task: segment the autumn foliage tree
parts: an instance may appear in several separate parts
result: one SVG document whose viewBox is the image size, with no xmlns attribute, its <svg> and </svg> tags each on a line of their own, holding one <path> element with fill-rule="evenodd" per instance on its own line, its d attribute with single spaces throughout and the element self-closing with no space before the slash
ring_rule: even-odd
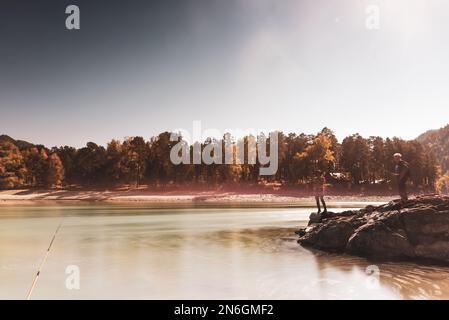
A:
<svg viewBox="0 0 449 320">
<path fill-rule="evenodd" d="M 0 142 L 0 187 L 4 189 L 8 189 L 15 188 L 22 186 L 25 180 L 27 170 L 26 169 L 23 157 L 19 150 L 15 145 L 10 142 Z"/>
<path fill-rule="evenodd" d="M 305 147 L 304 151 L 297 153 L 293 158 L 293 166 L 292 170 L 295 176 L 303 181 L 304 181 L 313 176 L 314 172 L 318 170 L 326 172 L 330 172 L 335 163 L 334 152 L 331 150 L 332 142 L 329 137 L 323 134 L 319 134 Z"/>
</svg>

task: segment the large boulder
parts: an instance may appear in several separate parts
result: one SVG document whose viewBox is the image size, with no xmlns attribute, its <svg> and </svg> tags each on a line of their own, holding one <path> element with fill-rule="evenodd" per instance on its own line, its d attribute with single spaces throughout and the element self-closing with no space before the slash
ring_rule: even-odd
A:
<svg viewBox="0 0 449 320">
<path fill-rule="evenodd" d="M 326 251 L 341 252 L 378 259 L 396 260 L 401 259 L 423 259 L 449 263 L 449 196 L 430 195 L 420 197 L 404 202 L 397 200 L 378 207 L 369 206 L 360 210 L 329 214 L 325 219 L 316 220 L 300 233 L 299 243 L 305 246 L 309 246 Z"/>
<path fill-rule="evenodd" d="M 350 237 L 345 248 L 348 253 L 376 258 L 376 257 L 391 258 L 395 259 L 398 258 L 414 257 L 414 251 L 412 246 L 408 240 L 405 231 L 401 229 L 392 229 L 381 221 L 371 221 L 357 229 Z"/>
<path fill-rule="evenodd" d="M 300 238 L 303 244 L 307 244 L 315 246 L 317 248 L 332 251 L 343 251 L 345 248 L 348 241 L 349 237 L 353 234 L 354 230 L 353 226 L 347 221 L 332 220 L 327 223 L 321 223 L 310 226 L 305 229 L 305 234 Z"/>
</svg>

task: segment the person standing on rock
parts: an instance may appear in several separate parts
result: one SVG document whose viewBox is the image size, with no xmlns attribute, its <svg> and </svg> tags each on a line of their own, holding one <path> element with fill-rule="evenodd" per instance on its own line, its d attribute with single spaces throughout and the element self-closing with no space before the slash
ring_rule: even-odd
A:
<svg viewBox="0 0 449 320">
<path fill-rule="evenodd" d="M 318 213 L 321 213 L 320 199 L 321 201 L 324 209 L 323 213 L 327 213 L 327 209 L 326 204 L 324 200 L 324 190 L 326 181 L 325 178 L 325 174 L 317 170 L 315 173 L 313 180 L 313 190 L 318 210 Z"/>
<path fill-rule="evenodd" d="M 410 175 L 410 171 L 408 163 L 402 159 L 402 155 L 400 153 L 396 153 L 395 155 L 394 153 L 395 168 L 395 172 L 394 174 L 396 177 L 398 192 L 400 196 L 402 201 L 407 201 L 408 199 L 407 191 L 406 186 L 407 181 Z"/>
</svg>

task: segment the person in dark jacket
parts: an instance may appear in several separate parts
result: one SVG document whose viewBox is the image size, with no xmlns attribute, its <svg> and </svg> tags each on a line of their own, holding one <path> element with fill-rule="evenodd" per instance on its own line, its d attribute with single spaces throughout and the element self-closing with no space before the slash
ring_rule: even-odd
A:
<svg viewBox="0 0 449 320">
<path fill-rule="evenodd" d="M 315 173 L 313 180 L 313 190 L 318 210 L 318 213 L 321 213 L 320 199 L 321 200 L 324 210 L 323 214 L 327 214 L 327 209 L 326 204 L 324 200 L 324 192 L 326 180 L 325 179 L 325 174 L 318 170 Z"/>
<path fill-rule="evenodd" d="M 395 155 L 394 153 L 395 169 L 395 173 L 397 184 L 398 192 L 400 196 L 402 201 L 407 201 L 408 199 L 407 191 L 406 186 L 407 181 L 410 175 L 410 171 L 408 163 L 406 161 L 402 160 L 402 156 L 400 153 L 396 153 Z"/>
</svg>

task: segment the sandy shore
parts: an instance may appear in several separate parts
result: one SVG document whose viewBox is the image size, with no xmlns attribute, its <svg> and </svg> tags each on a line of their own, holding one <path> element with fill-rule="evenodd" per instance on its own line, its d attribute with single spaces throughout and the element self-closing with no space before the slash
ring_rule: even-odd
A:
<svg viewBox="0 0 449 320">
<path fill-rule="evenodd" d="M 157 192 L 146 190 L 79 191 L 65 190 L 7 190 L 5 191 L 0 191 L 0 205 L 27 204 L 66 201 L 104 202 L 122 204 L 147 204 L 163 206 L 207 205 L 216 206 L 274 206 L 291 207 L 314 206 L 314 198 L 309 196 L 295 196 L 288 193 L 284 194 L 280 193 L 253 193 L 209 191 L 200 192 L 178 191 Z M 331 196 L 325 197 L 330 204 L 336 206 L 347 206 L 360 204 L 361 205 L 386 203 L 394 197 L 378 196 L 346 195 L 344 196 Z"/>
</svg>

